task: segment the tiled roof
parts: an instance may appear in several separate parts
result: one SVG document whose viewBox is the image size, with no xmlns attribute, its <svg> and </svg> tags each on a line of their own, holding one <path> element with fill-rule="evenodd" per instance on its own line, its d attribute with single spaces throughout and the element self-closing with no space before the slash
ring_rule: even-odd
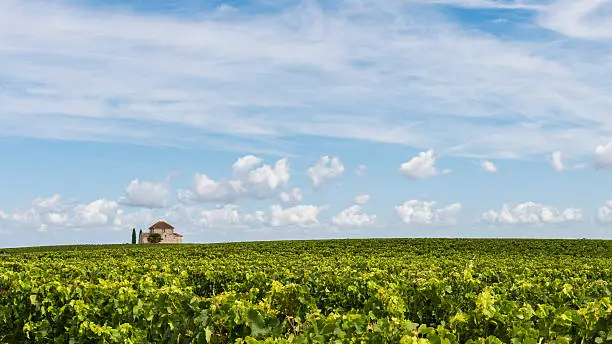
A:
<svg viewBox="0 0 612 344">
<path fill-rule="evenodd" d="M 148 228 L 150 229 L 174 229 L 174 227 L 164 221 L 159 221 Z"/>
</svg>

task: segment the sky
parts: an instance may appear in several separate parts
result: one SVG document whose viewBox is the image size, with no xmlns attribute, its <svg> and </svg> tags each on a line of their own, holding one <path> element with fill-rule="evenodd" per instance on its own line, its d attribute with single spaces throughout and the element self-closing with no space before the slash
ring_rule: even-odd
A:
<svg viewBox="0 0 612 344">
<path fill-rule="evenodd" d="M 612 0 L 379 0 L 305 1 L 91 0 L 0 0 L 0 150 L 3 166 L 0 176 L 0 247 L 130 242 L 132 228 L 144 230 L 159 219 L 169 222 L 192 243 L 260 240 L 387 237 L 477 237 L 612 238 L 612 21 Z"/>
</svg>

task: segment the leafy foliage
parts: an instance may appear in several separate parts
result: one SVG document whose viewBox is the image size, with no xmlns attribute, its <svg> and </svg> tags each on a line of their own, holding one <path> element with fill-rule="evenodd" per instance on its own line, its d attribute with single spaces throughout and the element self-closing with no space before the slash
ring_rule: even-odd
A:
<svg viewBox="0 0 612 344">
<path fill-rule="evenodd" d="M 23 343 L 345 343 L 612 343 L 612 243 L 608 241 L 570 240 L 393 239 L 389 240 L 348 240 L 242 243 L 203 245 L 131 245 L 69 246 L 9 249 L 0 258 L 0 342 Z"/>
<path fill-rule="evenodd" d="M 150 233 L 148 236 L 148 242 L 154 244 L 160 243 L 162 239 L 162 236 L 158 233 Z"/>
</svg>

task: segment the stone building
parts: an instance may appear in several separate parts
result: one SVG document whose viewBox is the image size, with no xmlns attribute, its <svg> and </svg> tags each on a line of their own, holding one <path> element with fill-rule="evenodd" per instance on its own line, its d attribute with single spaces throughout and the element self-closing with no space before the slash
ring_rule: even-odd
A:
<svg viewBox="0 0 612 344">
<path fill-rule="evenodd" d="M 182 242 L 183 235 L 174 232 L 174 227 L 164 221 L 159 221 L 149 227 L 149 232 L 141 232 L 139 239 L 139 244 L 149 244 L 149 236 L 154 233 L 160 234 L 161 238 L 160 243 L 166 243 L 177 244 Z"/>
</svg>

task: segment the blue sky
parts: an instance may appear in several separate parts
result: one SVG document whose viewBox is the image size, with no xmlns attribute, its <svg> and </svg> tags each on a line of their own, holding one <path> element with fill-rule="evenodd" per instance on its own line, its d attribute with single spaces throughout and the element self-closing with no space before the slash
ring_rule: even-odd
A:
<svg viewBox="0 0 612 344">
<path fill-rule="evenodd" d="M 0 247 L 80 243 L 119 243 L 129 241 L 131 228 L 144 228 L 161 218 L 175 225 L 187 242 L 358 237 L 567 237 L 612 238 L 612 192 L 608 186 L 612 164 L 612 44 L 612 1 L 415 0 L 277 1 L 30 1 L 7 0 L 0 3 L 0 147 L 5 168 L 0 179 Z"/>
</svg>

